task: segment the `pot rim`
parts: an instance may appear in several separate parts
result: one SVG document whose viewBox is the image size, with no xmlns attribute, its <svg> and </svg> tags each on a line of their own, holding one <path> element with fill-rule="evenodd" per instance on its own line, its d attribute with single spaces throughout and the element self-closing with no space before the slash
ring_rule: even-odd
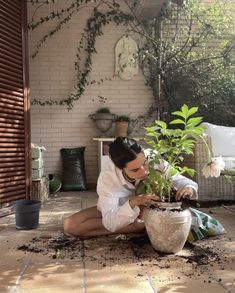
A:
<svg viewBox="0 0 235 293">
<path fill-rule="evenodd" d="M 181 209 L 182 207 L 182 202 L 156 202 L 154 205 L 157 207 L 167 209 Z"/>
</svg>

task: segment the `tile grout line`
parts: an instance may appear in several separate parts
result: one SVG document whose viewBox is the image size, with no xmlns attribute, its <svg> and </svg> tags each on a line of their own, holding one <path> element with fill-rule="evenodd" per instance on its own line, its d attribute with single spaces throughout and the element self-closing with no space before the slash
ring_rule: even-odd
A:
<svg viewBox="0 0 235 293">
<path fill-rule="evenodd" d="M 22 268 L 23 269 L 21 269 L 14 286 L 10 286 L 8 287 L 9 291 L 9 293 L 17 293 L 20 285 L 20 281 L 26 270 L 27 269 L 30 262 L 32 258 L 33 253 L 31 251 Z M 50 212 L 44 223 L 45 226 L 48 222 L 50 217 L 54 210 L 54 208 L 56 200 L 53 205 L 53 207 Z M 43 228 L 39 229 L 39 236 L 43 233 L 46 228 L 44 227 L 45 228 L 41 227 Z"/>
<path fill-rule="evenodd" d="M 81 242 L 82 240 L 82 248 L 81 263 L 81 268 L 83 273 L 82 276 L 82 283 L 81 285 L 82 289 L 82 293 L 86 293 L 86 274 L 85 259 L 85 250 L 84 241 L 82 238 Z"/>
<path fill-rule="evenodd" d="M 229 290 L 226 286 L 227 285 L 225 285 L 221 282 L 219 282 L 213 275 L 213 280 L 217 282 L 221 287 L 225 289 L 227 293 L 231 293 L 233 292 Z"/>
<path fill-rule="evenodd" d="M 138 257 L 134 248 L 132 244 L 131 247 L 131 248 L 133 252 L 135 257 L 137 260 L 138 261 L 141 263 L 141 269 L 146 277 L 147 277 L 148 282 L 151 288 L 153 293 L 158 293 L 158 291 L 155 287 L 152 281 L 151 277 L 148 273 L 143 267 L 144 266 L 142 260 Z"/>
<path fill-rule="evenodd" d="M 82 289 L 82 293 L 86 293 L 86 274 L 85 257 L 85 250 L 84 239 L 81 239 L 82 245 L 81 257 L 81 261 L 82 277 L 82 283 L 81 285 Z M 83 210 L 83 202 L 81 198 L 81 210 Z"/>
<path fill-rule="evenodd" d="M 235 209 L 229 207 L 224 205 L 222 205 L 223 208 L 233 213 L 235 213 Z"/>
</svg>

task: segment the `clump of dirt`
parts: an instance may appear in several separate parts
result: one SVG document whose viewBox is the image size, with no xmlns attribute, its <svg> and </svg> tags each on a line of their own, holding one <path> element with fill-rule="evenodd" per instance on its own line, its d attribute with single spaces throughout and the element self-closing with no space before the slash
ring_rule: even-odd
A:
<svg viewBox="0 0 235 293">
<path fill-rule="evenodd" d="M 23 246 L 18 246 L 17 249 L 20 250 L 30 252 L 36 253 L 40 253 L 43 252 L 43 249 L 37 248 L 38 247 L 33 247 L 30 245 L 21 245 Z"/>
<path fill-rule="evenodd" d="M 190 249 L 193 252 L 192 255 L 187 256 L 187 262 L 196 264 L 196 266 L 206 265 L 210 265 L 212 263 L 220 263 L 221 259 L 221 258 L 218 253 L 211 248 L 207 247 L 203 248 L 200 246 L 194 244 L 188 243 L 186 244 L 186 248 Z"/>
<path fill-rule="evenodd" d="M 63 238 L 62 239 L 61 234 L 57 235 L 59 236 L 53 237 L 46 237 L 48 236 L 36 237 L 32 238 L 32 239 L 29 244 L 25 244 L 17 247 L 18 250 L 21 250 L 25 252 L 36 253 L 41 253 L 42 255 L 46 255 L 54 259 L 60 258 L 62 259 L 66 258 L 73 259 L 78 257 L 77 251 L 81 250 L 81 242 L 79 239 L 75 238 L 69 238 L 71 237 Z"/>
</svg>

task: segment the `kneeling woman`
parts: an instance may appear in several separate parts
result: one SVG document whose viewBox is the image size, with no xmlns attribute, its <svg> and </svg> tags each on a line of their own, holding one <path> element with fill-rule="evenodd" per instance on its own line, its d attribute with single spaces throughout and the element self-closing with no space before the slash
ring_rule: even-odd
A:
<svg viewBox="0 0 235 293">
<path fill-rule="evenodd" d="M 144 208 L 161 199 L 157 196 L 144 194 L 136 196 L 135 191 L 140 181 L 145 179 L 148 175 L 148 157 L 147 159 L 148 150 L 144 150 L 134 139 L 118 137 L 115 141 L 110 144 L 109 151 L 110 156 L 109 160 L 101 172 L 99 176 L 97 184 L 98 202 L 96 206 L 82 210 L 66 218 L 64 222 L 64 232 L 71 235 L 83 237 L 90 236 L 106 235 L 111 234 L 120 233 L 124 234 L 129 233 L 142 232 L 145 228 L 144 222 L 138 220 L 143 216 Z M 176 197 L 179 201 L 182 197 L 197 198 L 197 184 L 193 181 L 181 175 L 176 175 L 173 180 L 173 184 L 177 191 Z"/>
</svg>

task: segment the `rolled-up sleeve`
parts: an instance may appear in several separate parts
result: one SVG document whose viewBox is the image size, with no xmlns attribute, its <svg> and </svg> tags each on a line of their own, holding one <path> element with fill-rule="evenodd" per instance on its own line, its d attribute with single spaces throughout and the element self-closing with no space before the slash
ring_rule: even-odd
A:
<svg viewBox="0 0 235 293">
<path fill-rule="evenodd" d="M 198 184 L 194 181 L 180 174 L 177 174 L 172 177 L 172 181 L 173 187 L 175 187 L 177 189 L 181 189 L 185 187 L 190 187 L 194 190 L 193 197 L 192 195 L 191 199 L 197 199 L 198 197 Z M 170 168 L 169 163 L 163 160 L 159 163 L 161 164 L 156 165 L 156 170 L 157 170 L 163 173 L 168 173 L 168 171 L 170 175 L 170 171 L 171 167 Z"/>
<path fill-rule="evenodd" d="M 192 199 L 197 199 L 198 197 L 198 192 L 197 194 L 198 188 L 198 184 L 194 181 L 180 174 L 178 174 L 173 177 L 173 187 L 180 189 L 186 187 L 190 187 L 194 190 L 193 195 L 191 198 Z"/>
<path fill-rule="evenodd" d="M 135 189 L 133 186 L 133 190 L 125 187 L 125 181 L 120 180 L 121 173 L 110 163 L 110 169 L 101 172 L 97 184 L 97 192 L 99 197 L 97 207 L 102 213 L 102 222 L 105 228 L 110 231 L 113 232 L 117 231 L 127 226 L 135 221 L 138 216 L 140 211 L 139 206 L 132 209 L 129 203 L 129 199 L 134 193 Z"/>
<path fill-rule="evenodd" d="M 118 231 L 118 230 L 127 226 L 135 221 L 138 216 L 140 211 L 139 207 L 135 207 L 133 210 L 131 207 L 128 200 L 122 205 L 120 207 L 119 202 L 119 198 L 115 197 L 111 197 L 103 195 L 101 196 L 100 194 L 98 202 L 98 206 L 102 214 L 102 222 L 105 228 L 110 231 L 113 232 Z"/>
</svg>

